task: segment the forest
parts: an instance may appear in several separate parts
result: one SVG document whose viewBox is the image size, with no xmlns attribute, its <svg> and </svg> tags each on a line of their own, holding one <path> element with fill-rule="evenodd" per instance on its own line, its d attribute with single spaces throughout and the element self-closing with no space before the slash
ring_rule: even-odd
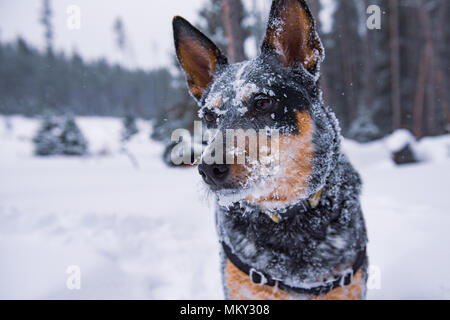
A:
<svg viewBox="0 0 450 320">
<path fill-rule="evenodd" d="M 443 134 L 449 131 L 450 118 L 449 99 L 449 47 L 450 29 L 447 24 L 450 17 L 450 3 L 446 0 L 309 0 L 314 16 L 319 17 L 327 6 L 334 6 L 326 27 L 322 24 L 324 19 L 317 19 L 326 55 L 320 81 L 325 101 L 338 115 L 344 136 L 363 142 L 374 140 L 401 128 L 408 129 L 418 138 Z M 167 140 L 172 130 L 179 127 L 191 128 L 196 117 L 195 105 L 188 95 L 181 72 L 173 72 L 173 65 L 151 70 L 131 70 L 119 65 L 112 64 L 103 59 L 87 62 L 77 53 L 69 54 L 53 49 L 53 34 L 51 1 L 44 0 L 41 21 L 47 48 L 41 52 L 21 38 L 9 43 L 0 42 L 0 113 L 36 116 L 48 112 L 59 114 L 110 116 L 122 117 L 130 113 L 136 117 L 153 120 L 154 129 L 153 137 L 159 140 Z M 216 42 L 228 56 L 231 62 L 239 62 L 252 57 L 258 49 L 264 34 L 270 1 L 207 0 L 200 11 L 196 25 Z M 380 29 L 367 29 L 368 9 L 372 4 L 381 8 Z M 122 20 L 118 17 L 113 29 L 117 44 L 117 50 L 123 50 L 126 43 Z"/>
</svg>

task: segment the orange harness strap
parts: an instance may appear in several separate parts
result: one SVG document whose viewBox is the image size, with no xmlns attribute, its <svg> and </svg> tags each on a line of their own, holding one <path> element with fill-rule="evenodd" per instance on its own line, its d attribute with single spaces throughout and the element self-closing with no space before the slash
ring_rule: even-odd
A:
<svg viewBox="0 0 450 320">
<path fill-rule="evenodd" d="M 239 270 L 248 277 L 250 281 L 259 286 L 275 287 L 283 291 L 290 292 L 303 295 L 316 296 L 326 295 L 330 292 L 337 288 L 347 286 L 351 284 L 355 275 L 359 272 L 365 261 L 366 257 L 366 250 L 361 250 L 357 256 L 355 262 L 349 271 L 342 274 L 335 279 L 329 281 L 325 281 L 319 286 L 306 289 L 307 288 L 298 288 L 287 285 L 280 281 L 274 280 L 268 275 L 258 271 L 240 260 L 225 243 L 222 243 L 223 249 L 228 261 L 237 269 Z"/>
<path fill-rule="evenodd" d="M 261 286 L 251 281 L 248 275 L 244 273 L 237 268 L 227 258 L 225 268 L 225 285 L 226 285 L 229 297 L 233 300 L 360 300 L 364 298 L 365 288 L 365 277 L 362 270 L 355 274 L 351 283 L 347 286 L 334 289 L 326 294 L 317 296 L 315 295 L 300 294 L 284 291 L 276 287 L 272 287 L 265 285 Z"/>
</svg>

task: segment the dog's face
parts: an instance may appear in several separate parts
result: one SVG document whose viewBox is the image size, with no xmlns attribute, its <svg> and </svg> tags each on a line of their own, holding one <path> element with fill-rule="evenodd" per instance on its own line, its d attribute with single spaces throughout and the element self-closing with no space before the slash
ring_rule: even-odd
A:
<svg viewBox="0 0 450 320">
<path fill-rule="evenodd" d="M 330 139 L 335 139 L 335 132 L 325 141 L 319 137 L 332 128 L 322 106 L 318 82 L 320 63 L 323 58 L 323 50 L 315 29 L 315 24 L 309 9 L 303 0 L 274 0 L 272 6 L 266 35 L 260 56 L 253 60 L 229 65 L 226 58 L 208 38 L 179 16 L 174 19 L 174 33 L 177 55 L 186 74 L 190 92 L 199 104 L 201 117 L 208 128 L 216 130 L 216 139 L 212 139 L 210 143 L 227 140 L 226 135 L 228 129 L 239 130 L 236 138 L 253 128 L 256 132 L 267 131 L 266 138 L 257 134 L 257 157 L 246 157 L 243 163 L 234 162 L 238 153 L 249 154 L 249 137 L 245 136 L 241 147 L 233 138 L 233 162 L 206 164 L 199 165 L 199 172 L 211 189 L 223 197 L 233 201 L 243 200 L 268 207 L 290 204 L 299 199 L 305 198 L 317 191 L 319 183 L 323 183 L 322 172 L 316 168 L 318 164 L 316 158 L 329 150 Z M 231 151 L 224 146 L 224 154 L 218 157 L 225 160 Z M 275 129 L 278 139 L 276 143 L 272 140 Z M 277 161 L 266 161 L 275 157 Z"/>
</svg>

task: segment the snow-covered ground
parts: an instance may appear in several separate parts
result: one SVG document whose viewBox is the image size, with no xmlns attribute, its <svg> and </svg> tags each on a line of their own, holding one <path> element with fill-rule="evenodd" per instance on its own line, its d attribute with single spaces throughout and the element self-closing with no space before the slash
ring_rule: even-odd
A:
<svg viewBox="0 0 450 320">
<path fill-rule="evenodd" d="M 223 299 L 219 270 L 218 247 L 216 239 L 212 204 L 206 198 L 196 169 L 169 169 L 161 161 L 162 146 L 148 139 L 150 128 L 149 123 L 139 122 L 141 132 L 130 144 L 129 149 L 138 160 L 139 168 L 135 169 L 129 158 L 119 152 L 120 120 L 110 118 L 78 118 L 78 123 L 90 142 L 91 158 L 73 159 L 61 157 L 46 159 L 33 157 L 30 139 L 37 127 L 37 121 L 20 117 L 0 118 L 0 299 L 94 299 Z M 369 254 L 373 272 L 372 285 L 368 297 L 374 299 L 408 299 L 425 298 L 450 299 L 450 136 L 422 140 L 415 147 L 425 162 L 400 168 L 394 166 L 389 157 L 388 146 L 385 140 L 363 145 L 350 141 L 345 142 L 344 148 L 363 177 L 365 184 L 362 200 L 370 238 Z M 67 268 L 74 265 L 81 269 L 81 290 L 69 290 L 66 285 L 68 277 Z"/>
</svg>

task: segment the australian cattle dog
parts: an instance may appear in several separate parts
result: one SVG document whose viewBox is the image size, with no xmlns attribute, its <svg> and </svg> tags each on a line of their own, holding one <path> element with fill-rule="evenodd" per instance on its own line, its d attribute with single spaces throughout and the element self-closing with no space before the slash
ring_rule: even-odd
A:
<svg viewBox="0 0 450 320">
<path fill-rule="evenodd" d="M 320 65 L 324 58 L 324 52 L 311 11 L 304 0 L 273 0 L 267 30 L 259 56 L 251 61 L 230 64 L 215 44 L 183 18 L 175 17 L 173 22 L 176 53 L 187 78 L 190 93 L 197 102 L 204 126 L 216 132 L 215 138 L 209 140 L 210 144 L 224 140 L 230 130 L 237 130 L 237 137 L 251 130 L 267 132 L 266 138 L 278 137 L 264 148 L 260 144 L 263 136 L 256 136 L 258 150 L 278 161 L 264 161 L 261 156 L 240 162 L 232 161 L 200 162 L 198 169 L 207 187 L 217 200 L 216 221 L 221 250 L 223 287 L 226 299 L 365 299 L 368 259 L 366 254 L 367 236 L 360 203 L 361 179 L 342 151 L 339 125 L 333 112 L 324 105 L 319 85 Z M 249 137 L 244 137 L 244 152 L 249 150 Z M 222 158 L 229 160 L 227 147 Z"/>
</svg>

